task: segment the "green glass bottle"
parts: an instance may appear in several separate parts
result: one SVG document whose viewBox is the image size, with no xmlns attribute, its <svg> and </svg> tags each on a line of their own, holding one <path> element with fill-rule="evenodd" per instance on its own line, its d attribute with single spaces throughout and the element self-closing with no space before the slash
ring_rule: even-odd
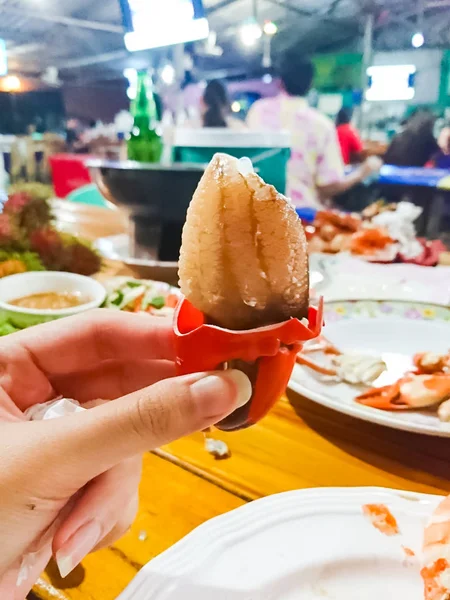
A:
<svg viewBox="0 0 450 600">
<path fill-rule="evenodd" d="M 151 80 L 147 72 L 143 71 L 138 73 L 137 93 L 136 98 L 131 107 L 131 113 L 134 119 L 132 130 L 127 143 L 128 159 L 140 162 L 159 162 L 161 158 L 163 147 L 162 140 L 156 129 L 158 120 L 155 100 L 154 98 Z"/>
</svg>

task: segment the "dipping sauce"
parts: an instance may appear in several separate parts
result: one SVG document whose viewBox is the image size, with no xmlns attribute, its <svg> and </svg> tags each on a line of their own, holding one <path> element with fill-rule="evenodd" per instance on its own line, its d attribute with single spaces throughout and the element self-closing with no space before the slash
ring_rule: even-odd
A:
<svg viewBox="0 0 450 600">
<path fill-rule="evenodd" d="M 51 310 L 63 309 L 75 307 L 90 301 L 91 300 L 76 293 L 60 292 L 47 292 L 43 293 L 34 294 L 22 297 L 9 301 L 8 303 L 14 306 L 32 309 L 53 309 Z"/>
</svg>

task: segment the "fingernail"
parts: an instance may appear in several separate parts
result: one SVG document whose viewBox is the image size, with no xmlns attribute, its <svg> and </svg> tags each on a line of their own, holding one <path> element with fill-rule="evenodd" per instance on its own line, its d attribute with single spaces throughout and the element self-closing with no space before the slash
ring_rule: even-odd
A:
<svg viewBox="0 0 450 600">
<path fill-rule="evenodd" d="M 16 582 L 16 586 L 19 587 L 30 577 L 31 570 L 35 564 L 35 553 L 31 553 L 25 555 L 22 559 Z"/>
<path fill-rule="evenodd" d="M 62 578 L 66 577 L 93 549 L 101 539 L 101 526 L 98 521 L 93 520 L 80 527 L 64 544 L 56 553 L 55 558 L 60 574 Z"/>
<path fill-rule="evenodd" d="M 252 393 L 252 386 L 250 380 L 242 371 L 235 369 L 230 369 L 225 371 L 219 371 L 211 375 L 209 375 L 195 382 L 191 386 L 192 392 L 199 404 L 205 404 L 205 409 L 209 412 L 219 415 L 228 410 L 231 411 L 244 405 L 250 400 Z M 235 400 L 234 406 L 230 407 L 230 385 L 234 388 Z"/>
</svg>

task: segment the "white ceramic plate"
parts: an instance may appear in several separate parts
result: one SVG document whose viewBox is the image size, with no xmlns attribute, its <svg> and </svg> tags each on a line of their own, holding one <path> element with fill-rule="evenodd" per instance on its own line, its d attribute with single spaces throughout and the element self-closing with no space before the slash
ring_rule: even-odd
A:
<svg viewBox="0 0 450 600">
<path fill-rule="evenodd" d="M 322 333 L 342 351 L 359 351 L 366 354 L 381 355 L 389 369 L 376 384 L 380 386 L 393 383 L 412 367 L 412 357 L 414 353 L 428 351 L 444 353 L 450 349 L 450 308 L 424 304 L 401 302 L 354 301 L 356 302 L 331 302 L 325 304 L 325 326 Z M 289 384 L 290 389 L 320 404 L 346 414 L 389 427 L 438 436 L 450 437 L 450 423 L 442 423 L 438 418 L 435 410 L 421 411 L 387 412 L 355 403 L 354 398 L 364 389 L 346 384 L 326 383 L 308 368 L 296 365 Z M 310 357 L 320 361 L 320 355 L 314 355 Z"/>
<path fill-rule="evenodd" d="M 314 253 L 310 255 L 310 267 L 312 271 L 319 271 L 325 276 L 325 280 L 318 287 L 313 285 L 326 301 L 361 300 L 380 300 L 424 302 L 448 306 L 450 302 L 450 267 L 443 266 L 435 268 L 425 267 L 409 264 L 372 264 L 344 253 L 333 255 Z"/>
<path fill-rule="evenodd" d="M 145 566 L 117 600 L 380 600 L 423 600 L 423 586 L 420 576 L 420 551 L 424 527 L 440 497 L 376 488 L 324 488 L 289 492 L 258 500 L 225 515 L 216 518 L 201 526 L 177 544 Z M 379 532 L 363 514 L 362 506 L 369 503 L 381 503 L 387 506 L 398 522 L 400 534 L 390 537 Z M 407 558 L 404 548 L 411 549 L 417 557 Z"/>
</svg>

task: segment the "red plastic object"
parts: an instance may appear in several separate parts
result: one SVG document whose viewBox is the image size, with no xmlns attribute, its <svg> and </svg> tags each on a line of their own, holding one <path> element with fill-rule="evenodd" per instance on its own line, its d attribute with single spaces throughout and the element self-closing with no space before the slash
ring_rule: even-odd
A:
<svg viewBox="0 0 450 600">
<path fill-rule="evenodd" d="M 49 158 L 52 174 L 53 184 L 57 198 L 64 198 L 73 191 L 92 182 L 89 170 L 85 165 L 86 161 L 92 157 L 87 155 L 69 154 L 55 154 Z"/>
<path fill-rule="evenodd" d="M 205 323 L 205 316 L 183 297 L 177 307 L 174 318 L 174 330 L 178 375 L 222 369 L 225 363 L 240 361 L 243 370 L 252 372 L 253 396 L 248 404 L 217 424 L 218 429 L 232 430 L 250 426 L 266 415 L 285 390 L 295 363 L 296 356 L 304 342 L 317 337 L 321 332 L 323 316 L 323 301 L 320 301 L 318 308 L 310 307 L 308 314 L 308 326 L 298 319 L 293 318 L 278 324 L 242 331 L 229 330 Z"/>
</svg>

